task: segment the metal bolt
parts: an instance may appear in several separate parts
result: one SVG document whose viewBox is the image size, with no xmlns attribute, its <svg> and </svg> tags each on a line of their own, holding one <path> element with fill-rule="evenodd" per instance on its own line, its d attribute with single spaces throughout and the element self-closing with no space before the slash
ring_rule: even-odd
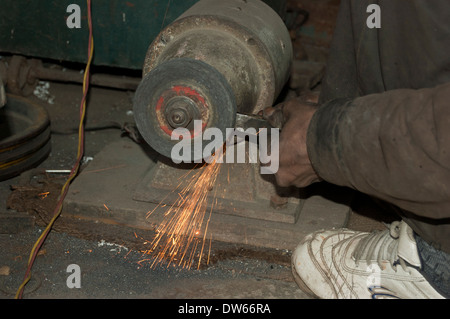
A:
<svg viewBox="0 0 450 319">
<path fill-rule="evenodd" d="M 165 110 L 165 116 L 168 123 L 172 128 L 184 127 L 188 127 L 192 121 L 195 115 L 196 106 L 193 101 L 188 98 L 184 97 L 175 97 L 168 101 Z"/>
</svg>

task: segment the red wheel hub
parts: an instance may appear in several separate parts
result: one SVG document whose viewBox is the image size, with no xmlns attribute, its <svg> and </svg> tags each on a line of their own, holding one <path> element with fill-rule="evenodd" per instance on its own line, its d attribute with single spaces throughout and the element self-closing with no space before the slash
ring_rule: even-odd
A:
<svg viewBox="0 0 450 319">
<path fill-rule="evenodd" d="M 200 132 L 194 132 L 194 120 L 202 120 L 202 132 L 206 128 L 209 117 L 209 108 L 206 99 L 196 90 L 191 87 L 186 86 L 176 85 L 162 93 L 157 101 L 155 109 L 160 129 L 171 137 L 173 130 L 179 127 L 184 127 L 190 129 L 192 139 Z"/>
</svg>

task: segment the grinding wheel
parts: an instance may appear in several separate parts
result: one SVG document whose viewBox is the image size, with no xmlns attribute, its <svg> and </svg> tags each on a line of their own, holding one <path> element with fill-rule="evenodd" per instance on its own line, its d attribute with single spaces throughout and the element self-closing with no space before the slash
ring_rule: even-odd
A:
<svg viewBox="0 0 450 319">
<path fill-rule="evenodd" d="M 218 128 L 222 132 L 223 142 L 227 139 L 226 128 L 234 128 L 237 109 L 234 93 L 230 85 L 224 76 L 213 67 L 202 61 L 186 58 L 168 60 L 160 64 L 144 77 L 135 94 L 134 109 L 136 124 L 142 136 L 149 145 L 159 153 L 175 160 L 171 153 L 174 146 L 181 141 L 171 139 L 173 131 L 178 128 L 187 128 L 190 132 L 191 144 L 202 143 L 202 152 L 207 142 L 201 143 L 203 136 L 194 130 L 194 120 L 201 120 L 201 133 L 208 128 Z M 204 157 L 194 151 L 194 147 L 191 147 L 191 162 L 197 162 Z"/>
</svg>

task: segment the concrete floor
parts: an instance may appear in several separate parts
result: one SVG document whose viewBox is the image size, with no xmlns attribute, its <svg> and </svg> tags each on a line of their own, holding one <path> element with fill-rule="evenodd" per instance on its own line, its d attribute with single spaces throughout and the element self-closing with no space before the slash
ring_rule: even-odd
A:
<svg viewBox="0 0 450 319">
<path fill-rule="evenodd" d="M 310 298 L 298 288 L 292 277 L 290 266 L 290 253 L 287 249 L 268 252 L 237 245 L 227 247 L 227 253 L 215 258 L 213 262 L 199 270 L 189 270 L 163 266 L 151 267 L 149 263 L 140 261 L 145 258 L 136 246 L 129 246 L 120 238 L 102 238 L 102 234 L 80 235 L 68 229 L 63 229 L 57 221 L 34 264 L 33 277 L 26 287 L 24 298 L 140 298 L 201 299 L 205 298 L 232 299 L 306 299 Z M 27 260 L 32 246 L 43 229 L 37 217 L 35 226 L 13 234 L 0 234 L 0 298 L 8 299 L 13 297 L 25 274 Z M 99 125 L 110 120 L 122 123 L 132 121 L 132 93 L 93 87 L 91 91 L 87 115 L 87 125 Z M 54 105 L 33 95 L 29 98 L 47 107 L 54 130 L 64 130 L 78 127 L 78 110 L 82 92 L 80 85 L 50 83 L 49 94 L 54 97 Z M 52 152 L 49 157 L 40 167 L 44 169 L 71 169 L 76 157 L 77 135 L 52 135 Z M 115 129 L 86 132 L 85 156 L 94 158 L 104 146 L 123 138 L 120 131 Z M 361 214 L 352 213 L 349 223 L 353 229 L 370 230 L 380 227 L 379 219 L 374 220 L 372 216 L 378 214 L 368 209 Z M 81 288 L 68 288 L 66 281 L 70 274 L 66 268 L 72 264 L 79 265 L 81 272 Z M 10 186 L 19 182 L 17 178 L 0 183 L 0 209 L 6 210 L 6 202 L 11 193 Z"/>
</svg>

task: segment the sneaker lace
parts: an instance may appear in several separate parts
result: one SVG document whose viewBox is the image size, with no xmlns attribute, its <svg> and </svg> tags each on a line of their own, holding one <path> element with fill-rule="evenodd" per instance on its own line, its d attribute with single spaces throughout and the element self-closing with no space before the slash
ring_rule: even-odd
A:
<svg viewBox="0 0 450 319">
<path fill-rule="evenodd" d="M 403 269 L 407 272 L 407 266 L 404 260 L 398 256 L 398 247 L 399 241 L 398 241 L 400 230 L 400 222 L 393 222 L 387 230 L 370 233 L 359 242 L 353 253 L 353 257 L 357 266 L 361 260 L 366 260 L 367 264 L 371 264 L 375 259 L 382 269 L 384 266 L 381 261 L 388 260 L 392 268 L 396 271 L 397 269 L 397 265 L 400 264 Z"/>
</svg>

